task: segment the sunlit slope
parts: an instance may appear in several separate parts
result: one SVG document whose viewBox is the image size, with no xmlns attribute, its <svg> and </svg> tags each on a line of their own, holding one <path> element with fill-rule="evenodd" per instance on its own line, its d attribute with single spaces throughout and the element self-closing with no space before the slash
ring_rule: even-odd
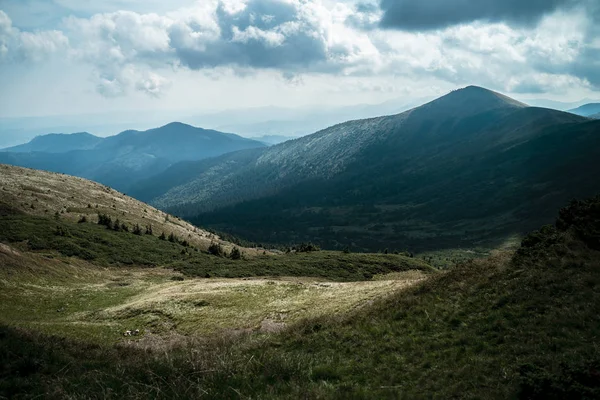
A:
<svg viewBox="0 0 600 400">
<path fill-rule="evenodd" d="M 153 236 L 159 236 L 164 232 L 166 236 L 173 234 L 181 240 L 185 240 L 201 249 L 206 250 L 212 242 L 218 242 L 230 250 L 233 246 L 229 243 L 222 241 L 216 236 L 175 217 L 154 208 L 103 185 L 81 178 L 60 174 L 5 165 L 0 164 L 0 215 L 24 214 L 52 219 L 56 218 L 74 222 L 80 221 L 84 215 L 90 223 L 98 221 L 98 214 L 107 214 L 114 221 L 118 220 L 132 229 L 137 225 L 145 231 L 147 227 L 152 227 Z M 254 254 L 256 250 L 246 249 L 247 254 Z"/>
</svg>

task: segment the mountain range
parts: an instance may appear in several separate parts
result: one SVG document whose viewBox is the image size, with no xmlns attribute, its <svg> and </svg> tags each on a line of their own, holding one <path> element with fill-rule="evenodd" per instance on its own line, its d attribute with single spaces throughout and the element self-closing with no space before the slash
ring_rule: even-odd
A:
<svg viewBox="0 0 600 400">
<path fill-rule="evenodd" d="M 387 248 L 425 250 L 434 248 L 496 245 L 510 235 L 523 233 L 551 219 L 559 206 L 574 196 L 583 197 L 596 193 L 600 188 L 595 177 L 600 171 L 600 122 L 570 113 L 534 107 L 480 87 L 470 86 L 413 109 L 394 115 L 344 122 L 310 135 L 267 147 L 264 142 L 176 123 L 145 131 L 126 131 L 113 137 L 101 138 L 85 133 L 70 135 L 46 135 L 0 152 L 0 162 L 80 176 L 111 186 L 159 208 L 186 218 L 197 224 L 259 242 L 292 243 L 315 241 L 329 248 L 352 248 L 366 251 Z M 590 104 L 572 112 L 593 111 Z M 286 137 L 274 137 L 270 144 L 285 141 Z"/>
<path fill-rule="evenodd" d="M 598 118 L 600 114 L 600 103 L 590 103 L 583 105 L 574 109 L 569 110 L 569 112 L 577 115 L 594 118 Z"/>
<path fill-rule="evenodd" d="M 478 87 L 468 87 L 401 114 L 339 124 L 311 135 L 267 148 L 255 148 L 200 161 L 177 164 L 131 188 L 130 194 L 160 208 L 190 219 L 197 224 L 236 234 L 252 240 L 278 243 L 314 240 L 330 248 L 350 247 L 361 250 L 375 250 L 387 247 L 423 250 L 434 248 L 493 244 L 512 234 L 522 233 L 552 219 L 558 207 L 574 196 L 587 196 L 600 190 L 596 177 L 600 172 L 600 123 L 573 114 L 528 106 L 500 94 Z"/>
<path fill-rule="evenodd" d="M 266 147 L 263 143 L 231 134 L 197 128 L 181 123 L 172 123 L 161 127 L 145 131 L 129 130 L 108 138 L 99 138 L 87 133 L 68 135 L 53 134 L 38 137 L 26 144 L 5 149 L 0 152 L 0 162 L 8 164 L 74 175 L 94 180 L 120 190 L 125 190 L 140 179 L 146 178 L 159 173 L 173 164 L 186 160 L 199 160 L 239 150 Z"/>
</svg>

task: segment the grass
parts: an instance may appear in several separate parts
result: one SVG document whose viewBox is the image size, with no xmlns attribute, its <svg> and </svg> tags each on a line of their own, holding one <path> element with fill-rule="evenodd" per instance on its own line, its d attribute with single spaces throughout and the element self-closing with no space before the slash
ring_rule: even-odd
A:
<svg viewBox="0 0 600 400">
<path fill-rule="evenodd" d="M 96 221 L 98 213 L 106 214 L 131 227 L 137 224 L 143 228 L 149 224 L 153 227 L 154 235 L 159 236 L 163 231 L 167 235 L 172 233 L 182 240 L 186 240 L 202 250 L 206 250 L 212 242 L 218 242 L 230 252 L 233 246 L 231 243 L 222 240 L 216 235 L 196 227 L 176 217 L 163 212 L 103 185 L 85 179 L 54 173 L 5 165 L 0 164 L 0 215 L 14 215 L 15 213 L 47 218 L 58 214 L 61 219 L 75 223 L 83 216 L 92 221 Z M 260 254 L 263 250 L 245 248 L 244 252 L 249 256 Z"/>
<path fill-rule="evenodd" d="M 228 258 L 214 256 L 198 249 L 159 239 L 152 235 L 136 235 L 125 232 L 116 232 L 94 223 L 76 223 L 69 220 L 27 215 L 0 216 L 0 242 L 15 243 L 20 249 L 42 252 L 50 250 L 56 251 L 65 256 L 83 259 L 100 266 L 161 266 L 171 268 L 190 276 L 205 277 L 224 277 L 228 278 L 262 276 L 306 276 L 338 281 L 352 281 L 369 280 L 375 275 L 416 269 L 428 272 L 434 272 L 432 268 L 423 261 L 399 255 L 371 254 L 346 254 L 342 252 L 321 252 L 252 256 L 244 260 L 232 260 Z M 245 249 L 241 253 L 246 256 Z"/>
<path fill-rule="evenodd" d="M 600 197 L 595 203 L 575 205 L 562 215 L 557 228 L 547 227 L 527 237 L 516 254 L 501 251 L 489 259 L 467 262 L 445 273 L 433 275 L 418 285 L 375 300 L 372 304 L 339 314 L 326 313 L 292 323 L 280 333 L 262 333 L 219 339 L 173 341 L 157 350 L 140 346 L 96 346 L 6 327 L 0 329 L 0 392 L 16 398 L 43 395 L 48 398 L 102 398 L 111 397 L 146 398 L 396 398 L 533 399 L 596 398 L 600 397 L 600 319 L 600 256 L 597 238 L 600 231 Z M 135 299 L 143 304 L 148 298 Z"/>
<path fill-rule="evenodd" d="M 94 343 L 115 343 L 129 340 L 121 335 L 126 330 L 141 329 L 141 340 L 173 335 L 205 336 L 215 334 L 258 331 L 269 332 L 278 330 L 303 319 L 348 312 L 369 303 L 375 299 L 405 288 L 422 280 L 426 276 L 418 271 L 402 272 L 390 277 L 382 276 L 373 281 L 339 283 L 303 278 L 259 279 L 199 279 L 173 280 L 179 276 L 166 269 L 110 268 L 100 269 L 81 261 L 71 264 L 60 257 L 49 259 L 35 255 L 22 254 L 10 257 L 0 254 L 0 260 L 5 267 L 0 276 L 0 322 L 14 326 Z M 29 265 L 28 271 L 22 271 L 21 264 Z"/>
</svg>

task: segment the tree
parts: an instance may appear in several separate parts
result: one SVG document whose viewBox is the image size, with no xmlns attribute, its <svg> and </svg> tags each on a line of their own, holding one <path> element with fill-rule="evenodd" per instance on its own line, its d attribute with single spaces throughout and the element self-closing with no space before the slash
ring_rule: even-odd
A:
<svg viewBox="0 0 600 400">
<path fill-rule="evenodd" d="M 98 224 L 101 225 L 105 226 L 110 229 L 112 228 L 112 219 L 109 215 L 105 214 L 98 213 Z"/>
<path fill-rule="evenodd" d="M 119 232 L 121 229 L 121 223 L 119 219 L 117 218 L 114 223 L 113 228 L 114 231 Z"/>
<path fill-rule="evenodd" d="M 86 223 L 87 221 L 87 217 L 84 215 L 82 215 L 79 220 L 78 223 Z"/>
<path fill-rule="evenodd" d="M 136 223 L 133 229 L 133 234 L 141 236 L 142 234 L 142 230 L 140 226 Z"/>
<path fill-rule="evenodd" d="M 242 258 L 242 255 L 240 251 L 237 247 L 234 247 L 231 252 L 230 257 L 233 260 L 238 260 Z"/>
<path fill-rule="evenodd" d="M 168 235 L 168 241 L 174 243 L 178 242 L 177 241 L 177 239 L 173 233 L 170 233 L 169 237 Z"/>
<path fill-rule="evenodd" d="M 212 242 L 208 249 L 208 252 L 213 255 L 218 256 L 223 256 L 224 252 L 224 250 L 220 243 Z"/>
<path fill-rule="evenodd" d="M 320 251 L 320 247 L 319 246 L 309 242 L 310 243 L 303 243 L 294 247 L 295 251 L 300 253 L 305 252 L 309 252 Z"/>
<path fill-rule="evenodd" d="M 164 230 L 159 237 L 159 240 L 164 240 L 162 241 L 166 240 L 166 236 L 164 232 Z"/>
<path fill-rule="evenodd" d="M 147 225 L 149 226 L 146 226 L 145 234 L 147 235 L 151 235 L 153 234 L 153 230 L 152 225 Z"/>
</svg>

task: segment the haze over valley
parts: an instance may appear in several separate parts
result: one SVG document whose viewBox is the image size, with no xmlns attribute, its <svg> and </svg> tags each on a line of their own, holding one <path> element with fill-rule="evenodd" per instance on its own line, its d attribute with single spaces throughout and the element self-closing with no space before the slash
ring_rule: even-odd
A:
<svg viewBox="0 0 600 400">
<path fill-rule="evenodd" d="M 384 398 L 545 399 L 600 399 L 600 161 L 600 3 L 594 0 L 540 2 L 432 0 L 210 0 L 74 2 L 69 0 L 35 1 L 0 0 L 0 398 L 380 399 Z"/>
</svg>

